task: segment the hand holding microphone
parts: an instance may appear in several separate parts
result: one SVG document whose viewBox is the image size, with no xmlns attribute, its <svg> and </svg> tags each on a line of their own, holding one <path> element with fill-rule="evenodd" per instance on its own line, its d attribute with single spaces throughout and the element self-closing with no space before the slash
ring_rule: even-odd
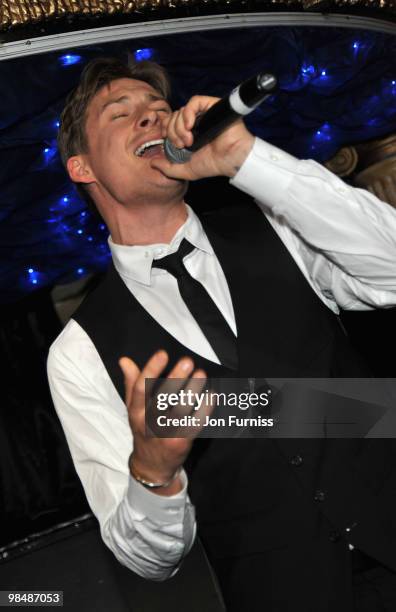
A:
<svg viewBox="0 0 396 612">
<path fill-rule="evenodd" d="M 272 93 L 276 86 L 276 78 L 269 74 L 260 74 L 242 83 L 227 96 L 221 99 L 205 96 L 193 96 L 184 107 L 173 113 L 164 124 L 162 131 L 165 141 L 164 146 L 165 156 L 153 158 L 151 165 L 170 178 L 185 180 L 195 180 L 212 176 L 234 176 L 248 155 L 254 143 L 255 137 L 249 132 L 241 119 L 252 111 Z M 208 144 L 202 152 L 200 149 Z"/>
<path fill-rule="evenodd" d="M 164 143 L 164 150 L 168 160 L 174 163 L 185 163 L 190 160 L 192 153 L 209 143 L 234 122 L 251 112 L 271 94 L 276 86 L 276 78 L 270 74 L 260 74 L 247 80 L 231 91 L 229 95 L 219 100 L 206 112 L 198 118 L 192 131 L 194 139 L 193 143 L 190 147 L 179 149 L 167 138 Z"/>
</svg>

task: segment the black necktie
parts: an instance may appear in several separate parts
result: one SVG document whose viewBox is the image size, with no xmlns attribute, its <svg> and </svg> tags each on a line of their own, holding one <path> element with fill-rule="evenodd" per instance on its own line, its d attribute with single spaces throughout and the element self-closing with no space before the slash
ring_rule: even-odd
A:
<svg viewBox="0 0 396 612">
<path fill-rule="evenodd" d="M 178 251 L 161 259 L 153 261 L 153 267 L 165 269 L 176 278 L 180 294 L 187 307 L 198 324 L 222 364 L 232 369 L 236 369 L 238 362 L 237 358 L 236 339 L 227 322 L 201 283 L 193 278 L 186 269 L 183 263 L 183 258 L 196 247 L 183 238 Z"/>
</svg>

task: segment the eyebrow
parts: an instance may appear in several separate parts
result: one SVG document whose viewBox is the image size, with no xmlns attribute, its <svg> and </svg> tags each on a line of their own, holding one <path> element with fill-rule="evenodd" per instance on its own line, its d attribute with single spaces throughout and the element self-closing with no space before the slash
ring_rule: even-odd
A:
<svg viewBox="0 0 396 612">
<path fill-rule="evenodd" d="M 125 95 L 123 95 L 118 98 L 114 99 L 114 98 L 107 101 L 102 107 L 100 111 L 101 115 L 107 107 L 113 104 L 121 103 L 129 100 L 129 96 Z M 151 101 L 162 101 L 166 102 L 165 97 L 147 92 L 144 94 L 147 99 Z"/>
</svg>

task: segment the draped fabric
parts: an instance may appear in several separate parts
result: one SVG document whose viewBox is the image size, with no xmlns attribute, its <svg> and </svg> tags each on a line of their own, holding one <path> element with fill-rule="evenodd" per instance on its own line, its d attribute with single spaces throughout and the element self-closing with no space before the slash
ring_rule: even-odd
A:
<svg viewBox="0 0 396 612">
<path fill-rule="evenodd" d="M 280 90 L 246 120 L 256 134 L 300 157 L 310 157 L 322 162 L 332 156 L 341 146 L 383 136 L 396 130 L 396 38 L 382 33 L 351 29 L 302 27 L 256 27 L 252 28 L 163 36 L 118 42 L 0 62 L 0 80 L 2 87 L 0 112 L 0 302 L 9 303 L 39 288 L 69 281 L 104 268 L 109 256 L 106 240 L 106 230 L 102 223 L 91 215 L 72 188 L 60 163 L 56 149 L 57 123 L 66 95 L 76 84 L 82 68 L 89 59 L 103 55 L 115 55 L 125 59 L 127 52 L 134 53 L 137 59 L 149 57 L 163 64 L 170 72 L 174 90 L 173 103 L 176 108 L 196 92 L 222 96 L 243 80 L 260 71 L 271 71 L 279 78 Z"/>
<path fill-rule="evenodd" d="M 88 509 L 82 489 L 74 470 L 62 429 L 55 413 L 49 393 L 45 364 L 49 345 L 60 330 L 60 324 L 56 317 L 48 292 L 42 290 L 27 298 L 11 308 L 3 307 L 1 311 L 0 328 L 0 364 L 2 397 L 0 413 L 0 528 L 0 547 L 34 532 L 38 532 L 62 521 L 74 518 Z"/>
</svg>

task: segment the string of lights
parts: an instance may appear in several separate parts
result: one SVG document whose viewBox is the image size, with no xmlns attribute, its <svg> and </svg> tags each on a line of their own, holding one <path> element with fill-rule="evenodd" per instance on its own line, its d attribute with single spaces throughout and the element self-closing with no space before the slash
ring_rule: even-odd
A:
<svg viewBox="0 0 396 612">
<path fill-rule="evenodd" d="M 174 87 L 173 104 L 176 108 L 197 92 L 221 96 L 245 78 L 266 68 L 278 76 L 280 90 L 247 119 L 248 126 L 258 135 L 301 158 L 308 157 L 324 162 L 344 145 L 376 138 L 396 131 L 396 38 L 385 34 L 360 30 L 278 27 L 270 31 L 260 28 L 233 31 L 232 37 L 226 32 L 182 35 L 137 41 L 133 48 L 126 42 L 70 50 L 66 53 L 53 53 L 32 58 L 1 62 L 0 73 L 3 82 L 12 82 L 0 104 L 0 184 L 0 241 L 5 263 L 0 268 L 0 288 L 3 302 L 12 301 L 38 288 L 70 281 L 104 269 L 109 261 L 106 227 L 86 207 L 69 181 L 60 163 L 56 142 L 65 97 L 76 84 L 82 68 L 89 60 L 100 55 L 124 56 L 132 51 L 136 60 L 154 59 L 168 67 Z M 10 76 L 16 73 L 20 75 L 18 87 Z"/>
</svg>

